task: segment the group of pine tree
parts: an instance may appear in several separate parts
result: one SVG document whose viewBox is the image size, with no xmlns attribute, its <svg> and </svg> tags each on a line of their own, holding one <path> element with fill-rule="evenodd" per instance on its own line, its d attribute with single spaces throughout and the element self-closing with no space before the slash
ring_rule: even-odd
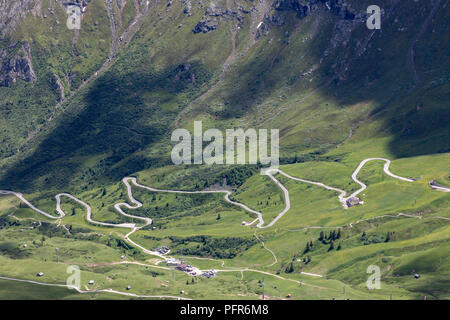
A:
<svg viewBox="0 0 450 320">
<path fill-rule="evenodd" d="M 391 232 L 389 230 L 386 234 L 383 241 L 383 237 L 382 235 L 379 239 L 377 235 L 378 234 L 375 234 L 367 235 L 365 231 L 364 231 L 360 239 L 360 240 L 364 242 L 364 245 L 368 245 L 374 243 L 378 243 L 382 241 L 387 242 L 391 241 L 393 238 L 395 232 Z"/>
<path fill-rule="evenodd" d="M 331 230 L 327 236 L 322 230 L 317 240 L 325 245 L 329 244 L 328 252 L 335 249 L 335 241 L 341 239 L 342 235 L 341 233 L 341 229 L 336 230 Z M 306 254 L 312 251 L 314 246 L 315 246 L 313 240 L 308 240 L 306 244 L 305 248 L 301 254 L 304 257 L 300 260 L 305 264 L 311 263 L 311 256 Z M 296 258 L 295 255 L 293 261 L 285 268 L 285 272 L 288 273 L 294 272 L 294 262 Z M 339 242 L 335 250 L 340 250 L 342 247 L 342 242 Z"/>
<path fill-rule="evenodd" d="M 335 241 L 340 239 L 342 237 L 341 230 L 341 229 L 336 230 L 331 230 L 327 236 L 322 230 L 320 233 L 318 240 L 324 244 L 328 244 L 330 245 L 328 249 L 328 251 L 334 250 L 335 248 Z M 342 247 L 342 242 L 340 241 L 337 246 L 336 250 L 340 250 Z M 308 244 L 306 248 L 305 250 L 308 249 Z M 311 243 L 312 245 L 312 240 Z"/>
</svg>

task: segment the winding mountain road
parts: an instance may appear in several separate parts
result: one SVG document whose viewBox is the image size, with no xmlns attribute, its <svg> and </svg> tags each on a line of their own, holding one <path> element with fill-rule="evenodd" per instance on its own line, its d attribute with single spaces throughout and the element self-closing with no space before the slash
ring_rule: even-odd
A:
<svg viewBox="0 0 450 320">
<path fill-rule="evenodd" d="M 320 182 L 316 182 L 299 178 L 293 177 L 279 169 L 268 169 L 262 173 L 268 175 L 283 191 L 286 205 L 283 211 L 273 220 L 264 227 L 264 221 L 261 214 L 258 215 L 259 222 L 257 225 L 258 228 L 266 228 L 270 227 L 282 217 L 290 208 L 290 199 L 288 190 L 271 174 L 275 173 L 279 173 L 292 180 L 315 185 L 339 193 L 338 198 L 345 209 L 348 209 L 347 200 L 358 195 L 360 193 L 368 187 L 356 177 L 365 164 L 370 161 L 380 160 L 385 162 L 383 170 L 387 175 L 400 180 L 410 182 L 414 182 L 415 180 L 408 178 L 401 177 L 392 173 L 389 169 L 391 162 L 389 159 L 383 158 L 367 158 L 360 162 L 359 166 L 355 170 L 351 176 L 352 180 L 359 184 L 362 187 L 347 197 L 346 198 L 347 192 L 338 188 L 328 186 Z M 244 225 L 251 225 L 254 221 L 251 223 L 247 223 Z"/>
<path fill-rule="evenodd" d="M 387 159 L 383 158 L 369 158 L 362 161 L 352 175 L 352 179 L 361 186 L 361 188 L 355 192 L 350 195 L 347 199 L 352 198 L 350 197 L 355 197 L 360 193 L 368 187 L 363 183 L 356 178 L 358 174 L 362 168 L 367 162 L 376 160 L 385 161 L 385 166 L 384 164 L 383 170 L 386 174 L 396 179 L 397 179 L 408 182 L 414 182 L 415 180 L 398 176 L 390 172 L 389 167 L 391 163 L 391 161 Z"/>
<path fill-rule="evenodd" d="M 149 250 L 130 239 L 132 234 L 146 226 L 152 224 L 152 218 L 131 215 L 123 211 L 121 207 L 125 207 L 130 210 L 140 208 L 143 204 L 134 198 L 132 192 L 132 184 L 140 188 L 154 192 L 160 192 L 186 194 L 195 194 L 224 193 L 224 200 L 249 212 L 256 214 L 257 218 L 252 223 L 244 223 L 245 226 L 251 226 L 254 222 L 258 221 L 257 228 L 267 228 L 273 226 L 290 208 L 290 200 L 288 190 L 272 175 L 278 173 L 292 180 L 319 186 L 328 190 L 334 191 L 339 193 L 338 199 L 346 209 L 347 207 L 346 202 L 350 197 L 355 197 L 368 187 L 356 177 L 367 162 L 372 161 L 385 161 L 383 171 L 388 175 L 396 179 L 407 182 L 414 182 L 414 179 L 402 177 L 394 174 L 389 170 L 391 162 L 389 159 L 381 158 L 368 158 L 363 160 L 355 170 L 351 176 L 352 180 L 362 187 L 346 198 L 346 191 L 338 188 L 328 186 L 320 182 L 316 182 L 291 176 L 279 169 L 273 168 L 263 170 L 262 173 L 266 175 L 277 184 L 279 188 L 283 191 L 286 205 L 284 209 L 268 224 L 264 226 L 264 220 L 261 212 L 254 210 L 243 204 L 230 199 L 231 191 L 225 190 L 185 191 L 178 190 L 158 189 L 139 184 L 135 177 L 126 177 L 122 179 L 127 189 L 128 198 L 132 204 L 126 203 L 118 203 L 113 206 L 120 214 L 129 218 L 136 219 L 144 221 L 144 225 L 140 226 L 133 223 L 124 223 L 116 224 L 97 221 L 92 219 L 92 211 L 90 205 L 67 193 L 61 193 L 56 195 L 56 211 L 58 215 L 57 217 L 37 208 L 34 205 L 24 198 L 23 194 L 17 192 L 6 190 L 0 190 L 0 195 L 14 195 L 23 202 L 31 209 L 51 219 L 61 219 L 66 215 L 61 206 L 61 197 L 66 197 L 73 200 L 86 208 L 86 218 L 89 223 L 103 226 L 127 228 L 132 230 L 123 237 L 126 241 L 139 248 L 146 254 L 157 256 L 166 261 L 167 256 L 163 255 L 158 252 Z M 158 296 L 140 295 L 112 290 L 113 289 L 90 290 L 84 291 L 78 288 L 74 288 L 80 293 L 95 293 L 99 292 L 112 293 L 134 297 L 151 298 L 187 299 L 174 296 Z M 222 269 L 216 271 L 225 272 L 241 272 L 242 276 L 244 271 L 262 273 L 282 279 L 297 282 L 297 280 L 284 278 L 280 276 L 260 270 L 245 268 L 239 269 Z M 43 283 L 35 281 L 4 277 L 0 277 L 0 279 L 25 282 L 43 285 L 65 287 L 68 285 Z M 435 190 L 446 192 L 450 192 L 450 188 L 430 183 L 430 186 Z M 258 238 L 255 230 L 255 235 L 262 243 L 263 247 L 271 253 L 274 258 L 274 262 L 270 266 L 276 264 L 278 260 L 274 252 L 266 247 L 263 241 Z M 321 277 L 321 275 L 303 272 L 303 274 L 316 277 Z M 364 221 L 359 219 L 355 224 Z M 423 217 L 411 216 L 420 219 Z M 409 216 L 405 214 L 399 214 L 397 215 Z M 222 260 L 222 268 L 225 263 Z M 194 268 L 199 272 L 201 273 L 201 270 Z M 353 226 L 352 222 L 349 227 Z M 438 217 L 444 219 L 449 218 Z"/>
<path fill-rule="evenodd" d="M 384 161 L 385 163 L 383 170 L 386 174 L 396 179 L 407 182 L 414 182 L 414 179 L 402 177 L 394 174 L 389 170 L 391 160 L 384 158 L 367 158 L 360 162 L 360 163 L 351 176 L 352 180 L 362 187 L 347 197 L 347 192 L 338 188 L 328 186 L 320 182 L 316 182 L 304 179 L 293 177 L 279 169 L 273 168 L 263 170 L 262 173 L 266 175 L 277 184 L 277 185 L 283 192 L 285 200 L 285 207 L 271 222 L 266 225 L 261 212 L 252 209 L 246 205 L 230 199 L 231 191 L 227 190 L 180 191 L 182 190 L 177 190 L 159 189 L 139 184 L 135 177 L 126 177 L 122 179 L 127 189 L 128 198 L 133 205 L 126 203 L 118 203 L 114 205 L 115 209 L 121 214 L 129 218 L 143 220 L 145 224 L 139 227 L 135 224 L 131 223 L 125 223 L 117 224 L 101 222 L 93 220 L 91 207 L 86 203 L 67 193 L 61 193 L 55 196 L 57 201 L 56 208 L 59 218 L 37 208 L 23 197 L 23 194 L 17 192 L 6 190 L 0 190 L 0 194 L 16 196 L 33 210 L 49 218 L 54 219 L 64 218 L 65 214 L 61 207 L 61 197 L 65 196 L 77 202 L 86 208 L 87 212 L 86 218 L 90 223 L 105 226 L 127 228 L 133 229 L 125 237 L 126 240 L 140 248 L 147 253 L 162 257 L 165 257 L 157 252 L 149 251 L 131 240 L 129 236 L 138 230 L 148 225 L 152 224 L 152 218 L 130 215 L 123 211 L 122 207 L 129 209 L 136 209 L 142 207 L 142 203 L 136 200 L 133 196 L 130 182 L 137 187 L 154 192 L 158 192 L 184 194 L 203 194 L 224 193 L 224 200 L 232 204 L 240 207 L 249 212 L 257 215 L 256 219 L 250 223 L 246 222 L 242 225 L 251 226 L 254 222 L 258 221 L 257 228 L 268 228 L 272 226 L 290 210 L 290 202 L 289 191 L 272 175 L 278 173 L 292 180 L 315 185 L 339 193 L 338 198 L 343 207 L 347 209 L 347 200 L 356 196 L 367 188 L 367 185 L 360 181 L 357 177 L 360 171 L 368 161 Z M 450 188 L 431 185 L 434 190 L 450 192 Z"/>
</svg>

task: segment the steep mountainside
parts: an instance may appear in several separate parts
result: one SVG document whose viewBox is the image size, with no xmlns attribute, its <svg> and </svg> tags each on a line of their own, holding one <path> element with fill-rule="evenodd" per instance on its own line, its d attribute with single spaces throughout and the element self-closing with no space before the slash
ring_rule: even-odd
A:
<svg viewBox="0 0 450 320">
<path fill-rule="evenodd" d="M 378 0 L 381 11 L 381 30 L 367 28 L 368 0 L 0 0 L 0 190 L 13 190 L 21 193 L 0 192 L 0 276 L 35 279 L 36 268 L 51 268 L 54 283 L 65 283 L 67 263 L 77 261 L 86 265 L 83 271 L 101 288 L 123 289 L 131 283 L 131 293 L 175 296 L 185 290 L 194 298 L 260 298 L 260 272 L 266 276 L 268 294 L 277 298 L 292 292 L 292 298 L 333 299 L 388 299 L 389 293 L 400 299 L 449 298 L 449 234 L 450 204 L 447 189 L 450 185 L 450 0 Z M 260 128 L 280 130 L 280 165 L 285 174 L 261 175 L 258 165 L 173 165 L 170 155 L 172 131 L 181 127 L 193 131 L 194 120 L 203 120 L 203 129 Z M 190 274 L 176 275 L 157 266 L 162 255 L 149 250 L 167 245 L 175 257 L 185 257 L 191 264 L 207 270 L 228 268 L 217 277 L 191 280 Z M 382 290 L 367 290 L 367 266 L 378 265 L 383 276 Z M 359 198 L 348 203 L 340 198 L 356 192 Z M 127 185 L 126 175 L 134 177 L 143 185 Z M 209 191 L 205 194 L 173 192 L 169 190 Z M 56 204 L 61 204 L 65 217 L 57 218 Z M 151 219 L 152 223 L 135 229 L 134 224 Z M 59 260 L 53 261 L 56 248 L 60 248 Z M 122 266 L 124 254 L 132 263 Z M 267 225 L 258 229 L 262 216 Z M 361 160 L 375 158 L 361 166 Z M 142 267 L 147 263 L 157 271 Z M 49 218 L 35 208 L 49 213 Z"/>
<path fill-rule="evenodd" d="M 221 128 L 237 126 L 276 128 L 281 129 L 281 145 L 284 163 L 292 162 L 295 154 L 303 161 L 317 159 L 339 145 L 360 139 L 390 137 L 385 144 L 387 153 L 400 157 L 449 151 L 449 132 L 448 83 L 449 71 L 448 22 L 446 18 L 450 9 L 446 1 L 382 1 L 382 30 L 369 30 L 365 24 L 368 2 L 344 0 L 212 1 L 75 1 L 83 11 L 80 30 L 70 30 L 65 26 L 67 2 L 42 0 L 13 5 L 2 1 L 3 38 L 1 104 L 1 149 L 3 184 L 28 188 L 46 183 L 62 185 L 74 179 L 86 179 L 86 168 L 95 168 L 93 181 L 105 178 L 113 182 L 123 175 L 154 166 L 164 165 L 169 161 L 170 131 L 177 127 L 191 125 L 195 117 Z"/>
</svg>

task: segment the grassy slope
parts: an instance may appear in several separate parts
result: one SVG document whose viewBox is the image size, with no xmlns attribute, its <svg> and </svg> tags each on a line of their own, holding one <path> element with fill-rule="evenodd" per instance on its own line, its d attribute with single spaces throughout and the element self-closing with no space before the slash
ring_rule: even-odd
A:
<svg viewBox="0 0 450 320">
<path fill-rule="evenodd" d="M 270 277 L 265 291 L 276 298 L 291 292 L 294 298 L 343 298 L 342 285 L 347 285 L 347 298 L 388 298 L 389 292 L 394 292 L 394 298 L 448 297 L 448 259 L 443 255 L 448 249 L 449 226 L 446 221 L 402 217 L 374 220 L 343 231 L 342 250 L 327 252 L 329 245 L 317 243 L 319 229 L 302 229 L 309 226 L 336 228 L 355 221 L 385 214 L 420 213 L 425 217 L 449 216 L 448 195 L 430 190 L 427 184 L 430 180 L 447 181 L 449 169 L 449 153 L 434 154 L 448 150 L 448 111 L 443 103 L 448 85 L 445 52 L 438 35 L 445 34 L 445 10 L 438 11 L 433 34 L 429 29 L 417 46 L 416 62 L 422 81 L 410 96 L 405 96 L 412 83 L 407 57 L 410 44 L 428 11 L 415 4 L 401 3 L 395 12 L 398 22 L 392 17 L 383 26 L 383 33 L 378 33 L 365 54 L 351 64 L 346 81 L 335 82 L 308 95 L 333 75 L 333 62 L 348 59 L 346 53 L 355 51 L 357 41 L 368 34 L 364 27 L 357 28 L 347 45 L 339 46 L 318 65 L 333 36 L 334 17 L 328 14 L 299 20 L 287 12 L 288 25 L 274 28 L 247 51 L 249 18 L 245 18 L 238 40 L 237 53 L 242 52 L 214 93 L 195 103 L 179 125 L 190 128 L 194 119 L 203 119 L 205 126 L 227 128 L 234 126 L 280 128 L 283 159 L 297 154 L 299 163 L 281 167 L 289 174 L 353 191 L 359 187 L 348 178 L 360 161 L 367 157 L 401 158 L 392 163 L 391 170 L 397 175 L 422 178 L 413 184 L 397 181 L 383 174 L 380 163 L 369 163 L 360 173 L 360 179 L 369 185 L 363 196 L 364 206 L 343 210 L 333 192 L 281 178 L 291 194 L 292 208 L 273 228 L 257 232 L 276 255 L 279 262 L 270 267 L 274 257 L 258 244 L 226 263 L 227 267 L 254 267 L 313 284 L 323 288 L 304 286 Z M 156 168 L 167 160 L 170 147 L 168 137 L 177 113 L 218 80 L 222 65 L 231 50 L 229 23 L 224 21 L 218 30 L 207 34 L 193 35 L 190 31 L 203 13 L 196 9 L 192 17 L 184 16 L 178 2 L 167 11 L 164 4 L 157 5 L 128 49 L 121 53 L 112 68 L 76 96 L 57 119 L 28 151 L 29 160 L 17 166 L 9 177 L 21 175 L 20 181 L 4 181 L 14 187 L 32 192 L 29 196 L 40 207 L 51 211 L 54 207 L 53 194 L 68 188 L 93 207 L 95 219 L 118 222 L 126 220 L 110 209 L 114 203 L 126 200 L 124 187 L 117 182 L 123 175 L 136 173 L 143 183 L 154 186 L 189 189 L 201 188 L 206 181 L 219 182 L 228 169 L 195 167 L 180 168 L 168 167 Z M 234 236 L 252 239 L 256 230 L 237 226 L 243 221 L 252 219 L 248 214 L 226 204 L 218 197 L 203 197 L 200 206 L 192 206 L 193 197 L 183 196 L 179 198 L 163 195 L 153 202 L 152 194 L 134 190 L 145 206 L 138 214 L 149 214 L 162 229 L 141 231 L 132 237 L 149 247 L 166 244 L 168 236 L 210 235 L 216 237 Z M 123 290 L 125 276 L 137 292 L 177 294 L 182 287 L 194 297 L 235 297 L 238 292 L 255 299 L 260 291 L 257 281 L 261 276 L 247 271 L 242 282 L 238 272 L 223 273 L 216 279 L 185 287 L 186 276 L 177 272 L 175 281 L 165 272 L 156 278 L 171 282 L 168 289 L 156 282 L 144 289 L 139 282 L 149 278 L 141 269 L 114 268 L 107 272 L 117 274 L 114 287 Z M 282 208 L 279 191 L 258 174 L 246 181 L 235 193 L 235 198 L 263 212 L 267 222 Z M 38 263 L 53 256 L 53 246 L 82 247 L 83 241 L 63 238 L 58 234 L 27 260 Z M 101 255 L 95 250 L 97 245 L 82 248 L 90 254 L 78 252 L 77 263 L 117 261 L 122 253 L 121 248 L 110 248 Z M 125 231 L 87 225 L 80 207 L 64 220 L 66 224 L 119 236 Z M 366 269 L 371 263 L 382 267 L 382 291 L 369 292 L 365 287 Z M 311 253 L 312 261 L 306 265 L 294 261 L 296 271 L 288 274 L 284 272 L 294 257 L 300 257 L 307 240 L 317 242 Z M 365 244 L 359 240 L 363 231 L 374 237 L 384 236 L 388 232 L 396 232 L 392 242 Z M 191 63 L 197 81 L 195 86 L 189 82 L 190 73 L 181 74 L 183 81 L 175 81 L 179 65 Z M 38 217 L 25 209 L 15 209 L 1 197 L 2 213 Z M 1 231 L 4 239 L 16 237 L 15 246 L 25 238 L 14 228 Z M 321 273 L 331 279 L 314 279 L 300 275 L 300 271 Z M 51 264 L 61 283 L 65 278 L 63 265 Z M 21 260 L 8 259 L 3 273 L 9 273 Z M 192 261 L 205 268 L 221 266 L 217 261 Z M 304 80 L 297 76 L 312 67 L 319 68 Z M 34 277 L 36 265 L 16 274 Z M 154 207 L 164 208 L 167 202 L 170 208 L 157 215 Z M 401 26 L 409 26 L 405 34 L 395 31 Z M 423 276 L 417 281 L 410 276 L 416 271 Z M 89 58 L 89 62 L 78 67 L 94 66 L 96 62 Z M 25 239 L 40 241 L 40 236 L 34 234 Z M 355 130 L 350 139 L 345 140 L 351 127 Z M 40 186 L 51 187 L 46 191 L 35 192 Z M 105 243 L 100 237 L 98 246 L 105 250 Z M 151 129 L 151 138 L 141 136 Z M 433 57 L 427 57 L 423 52 L 433 52 Z M 80 116 L 85 122 L 73 121 Z M 149 258 L 136 255 L 137 260 Z M 149 235 L 162 240 L 150 240 Z M 418 111 L 417 104 L 425 105 Z M 104 187 L 107 195 L 101 196 Z"/>
</svg>

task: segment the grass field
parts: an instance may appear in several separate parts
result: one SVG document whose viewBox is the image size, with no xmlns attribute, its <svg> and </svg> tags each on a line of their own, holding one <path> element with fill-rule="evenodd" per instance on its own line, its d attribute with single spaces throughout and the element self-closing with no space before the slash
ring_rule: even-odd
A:
<svg viewBox="0 0 450 320">
<path fill-rule="evenodd" d="M 240 222 L 251 219 L 248 213 L 224 201 L 221 195 L 178 195 L 147 191 L 132 187 L 134 197 L 144 203 L 144 207 L 127 213 L 154 218 L 155 230 L 142 230 L 131 236 L 133 240 L 147 248 L 155 248 L 162 245 L 171 247 L 173 256 L 184 259 L 189 263 L 204 270 L 212 268 L 221 270 L 218 277 L 212 279 L 196 278 L 192 284 L 192 277 L 165 267 L 159 258 L 146 255 L 136 248 L 124 244 L 122 239 L 127 230 L 101 227 L 86 223 L 84 209 L 69 200 L 63 202 L 63 209 L 67 214 L 62 223 L 71 230 L 71 235 L 48 218 L 45 226 L 36 227 L 37 220 L 46 220 L 28 208 L 20 207 L 18 201 L 11 197 L 2 197 L 0 203 L 4 217 L 13 214 L 8 219 L 8 226 L 0 231 L 0 247 L 7 256 L 2 256 L 2 276 L 34 279 L 38 270 L 46 270 L 45 282 L 64 283 L 66 267 L 73 264 L 82 266 L 84 281 L 95 280 L 96 288 L 109 288 L 120 291 L 130 284 L 134 293 L 144 295 L 179 295 L 183 289 L 189 298 L 257 298 L 261 291 L 258 281 L 265 277 L 267 295 L 274 298 L 285 298 L 288 293 L 295 299 L 388 299 L 392 292 L 394 299 L 419 299 L 423 294 L 431 298 L 445 298 L 448 294 L 446 287 L 449 260 L 447 256 L 450 227 L 444 217 L 449 218 L 448 196 L 444 193 L 432 191 L 427 184 L 428 179 L 444 175 L 446 166 L 426 167 L 433 157 L 422 157 L 415 159 L 394 161 L 391 167 L 392 172 L 410 177 L 421 177 L 418 181 L 411 183 L 397 180 L 382 173 L 382 163 L 372 162 L 362 169 L 358 178 L 368 185 L 362 196 L 365 204 L 345 210 L 339 202 L 336 193 L 316 186 L 294 181 L 280 175 L 275 176 L 288 188 L 291 200 L 291 210 L 271 228 L 262 230 L 240 226 Z M 284 206 L 284 200 L 279 189 L 264 176 L 254 175 L 233 193 L 233 198 L 263 212 L 263 217 L 269 222 Z M 281 166 L 282 170 L 293 176 L 319 181 L 351 191 L 358 189 L 349 178 L 355 162 L 347 161 L 340 164 L 319 161 L 310 167 L 300 164 Z M 92 205 L 95 219 L 117 223 L 129 220 L 112 210 L 103 209 L 126 199 L 124 186 L 118 184 L 107 188 L 81 193 L 80 198 Z M 382 290 L 369 290 L 364 286 L 368 276 L 366 270 L 369 265 L 378 265 L 382 273 Z M 228 236 L 242 243 L 244 251 L 230 251 L 231 247 L 213 247 L 228 241 Z M 331 240 L 319 240 L 321 231 L 326 235 L 333 230 L 341 232 L 340 238 L 333 241 L 334 249 L 330 250 Z M 38 207 L 52 212 L 56 201 L 48 199 L 37 202 Z M 124 264 L 121 255 L 145 265 Z M 324 278 L 302 275 L 301 271 L 319 274 Z M 191 238 L 199 235 L 210 237 L 213 241 Z M 187 249 L 198 257 L 177 253 Z M 314 245 L 305 253 L 306 243 L 311 241 Z M 420 273 L 420 279 L 412 278 L 415 273 Z M 415 216 L 397 216 L 399 212 Z M 61 293 L 61 297 L 75 297 Z M 144 172 L 137 175 L 144 177 L 148 174 Z M 259 199 L 270 202 L 261 204 Z M 56 259 L 56 247 L 60 248 Z M 57 287 L 56 292 L 65 290 Z M 303 262 L 309 256 L 311 261 Z"/>
<path fill-rule="evenodd" d="M 357 177 L 368 186 L 359 196 L 364 204 L 344 210 L 336 192 L 275 175 L 290 193 L 291 208 L 273 227 L 262 229 L 243 226 L 242 221 L 251 222 L 257 217 L 223 200 L 224 194 L 169 194 L 132 187 L 133 196 L 144 205 L 138 209 L 124 209 L 128 214 L 152 218 L 154 223 L 131 234 L 130 239 L 150 250 L 162 246 L 171 247 L 170 255 L 202 269 L 220 269 L 218 277 L 207 279 L 168 269 L 160 257 L 149 255 L 124 239 L 131 229 L 100 226 L 87 222 L 85 208 L 63 196 L 64 219 L 50 219 L 36 213 L 14 197 L 0 195 L 0 276 L 65 284 L 67 265 L 80 265 L 83 288 L 93 279 L 97 289 L 111 289 L 142 295 L 180 296 L 196 299 L 259 299 L 262 293 L 261 282 L 264 276 L 266 295 L 274 299 L 330 299 L 390 299 L 442 299 L 449 299 L 450 194 L 430 189 L 430 181 L 450 187 L 448 47 L 448 6 L 436 11 L 431 27 L 420 33 L 432 3 L 379 1 L 387 10 L 382 32 L 369 33 L 364 23 L 343 18 L 333 10 L 324 9 L 300 19 L 295 10 L 276 10 L 270 3 L 250 14 L 255 3 L 236 1 L 250 13 L 245 13 L 235 5 L 240 17 L 221 18 L 216 30 L 204 34 L 191 31 L 204 16 L 206 8 L 195 4 L 190 15 L 185 13 L 183 2 L 153 3 L 152 9 L 135 24 L 140 27 L 128 45 L 118 39 L 142 10 L 144 2 L 129 1 L 121 10 L 112 2 L 118 33 L 114 36 L 104 0 L 91 0 L 79 34 L 66 29 L 64 8 L 58 6 L 53 16 L 46 12 L 53 1 L 43 0 L 37 15 L 29 14 L 10 37 L 0 41 L 7 57 L 28 40 L 37 78 L 35 84 L 19 80 L 11 87 L 0 86 L 0 188 L 21 192 L 33 205 L 57 217 L 55 195 L 64 191 L 91 205 L 93 220 L 112 223 L 143 223 L 119 214 L 113 205 L 129 201 L 122 178 L 133 175 L 139 183 L 161 189 L 186 190 L 231 189 L 231 198 L 261 212 L 267 225 L 286 206 L 282 191 L 266 176 L 260 175 L 258 165 L 171 165 L 171 134 L 177 127 L 192 130 L 194 120 L 202 120 L 204 129 L 257 128 L 280 129 L 280 168 L 291 176 L 319 182 L 344 190 L 349 194 L 360 188 L 350 177 L 362 159 L 379 156 L 393 160 L 390 169 L 396 175 L 417 180 L 409 183 L 384 174 L 382 161 L 371 161 L 364 166 Z M 133 298 L 110 293 L 78 294 L 65 288 L 0 280 L 0 299 L 100 299 Z M 368 266 L 377 265 L 381 272 L 381 289 L 368 290 L 366 284 Z M 370 1 L 346 0 L 350 11 L 363 12 Z M 59 97 L 54 81 L 59 80 L 67 98 L 56 108 Z M 255 29 L 265 16 L 263 27 Z M 414 69 L 421 81 L 414 81 Z M 113 44 L 118 50 L 110 57 Z M 42 270 L 44 277 L 35 277 Z"/>
</svg>

